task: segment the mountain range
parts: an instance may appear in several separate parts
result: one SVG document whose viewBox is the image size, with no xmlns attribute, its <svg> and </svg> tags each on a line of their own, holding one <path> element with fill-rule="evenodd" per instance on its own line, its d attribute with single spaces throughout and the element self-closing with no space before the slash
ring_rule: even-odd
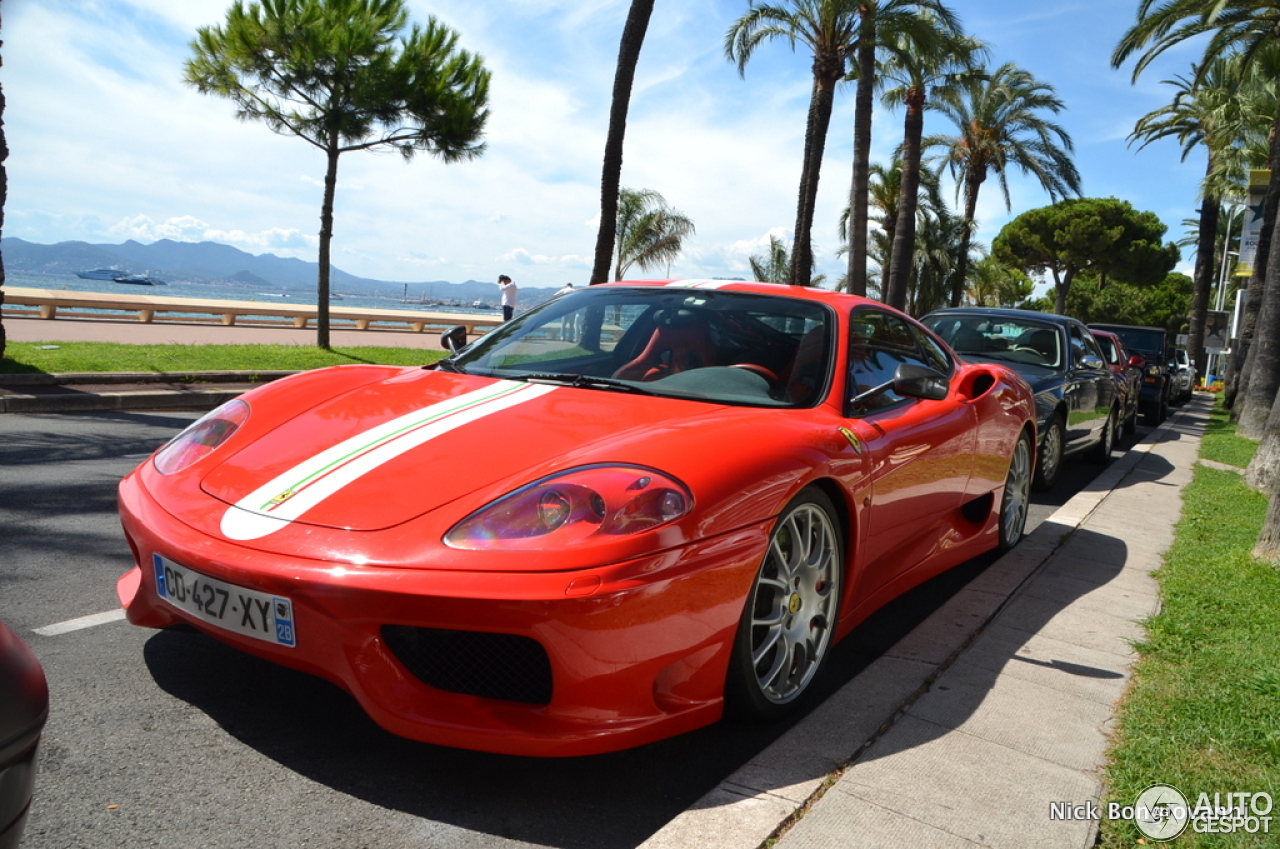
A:
<svg viewBox="0 0 1280 849">
<path fill-rule="evenodd" d="M 109 267 L 171 281 L 199 283 L 222 283 L 314 293 L 317 285 L 318 263 L 266 254 L 257 256 L 227 245 L 210 242 L 181 242 L 165 239 L 147 245 L 133 240 L 116 245 L 71 241 L 45 245 L 7 236 L 0 241 L 6 271 L 42 274 L 73 274 L 91 269 Z M 330 286 L 332 292 L 398 297 L 409 287 L 415 297 L 428 290 L 432 299 L 448 301 L 496 300 L 497 290 L 494 282 L 470 280 L 460 283 L 440 280 L 405 283 L 357 277 L 331 265 Z M 558 287 L 539 289 L 521 287 L 522 303 L 537 302 L 551 296 Z"/>
</svg>

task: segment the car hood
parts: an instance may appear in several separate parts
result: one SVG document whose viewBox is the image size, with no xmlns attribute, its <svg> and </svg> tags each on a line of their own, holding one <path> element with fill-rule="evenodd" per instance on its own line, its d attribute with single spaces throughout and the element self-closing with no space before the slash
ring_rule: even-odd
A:
<svg viewBox="0 0 1280 849">
<path fill-rule="evenodd" d="M 512 489 L 559 469 L 606 460 L 635 462 L 626 454 L 611 456 L 603 449 L 678 428 L 723 407 L 704 403 L 561 386 L 490 379 L 444 372 L 415 370 L 345 392 L 300 413 L 272 409 L 270 394 L 255 398 L 253 417 L 280 416 L 280 422 L 246 445 L 238 447 L 202 478 L 204 492 L 232 506 L 221 518 L 221 532 L 230 539 L 249 540 L 267 536 L 289 523 L 367 531 L 399 525 L 483 488 L 505 483 Z"/>
</svg>

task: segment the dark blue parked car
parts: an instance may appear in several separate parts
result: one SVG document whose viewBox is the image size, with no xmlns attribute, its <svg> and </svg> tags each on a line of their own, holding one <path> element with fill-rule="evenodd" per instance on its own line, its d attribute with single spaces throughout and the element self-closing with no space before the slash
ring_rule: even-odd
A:
<svg viewBox="0 0 1280 849">
<path fill-rule="evenodd" d="M 921 320 L 944 339 L 963 359 L 998 362 L 1014 369 L 1029 383 L 1036 397 L 1039 446 L 1033 487 L 1042 490 L 1050 489 L 1059 476 L 1063 459 L 1083 452 L 1097 462 L 1107 462 L 1111 455 L 1119 422 L 1118 390 L 1095 339 L 1083 323 L 1068 317 L 1031 311 L 974 307 L 936 310 Z"/>
</svg>

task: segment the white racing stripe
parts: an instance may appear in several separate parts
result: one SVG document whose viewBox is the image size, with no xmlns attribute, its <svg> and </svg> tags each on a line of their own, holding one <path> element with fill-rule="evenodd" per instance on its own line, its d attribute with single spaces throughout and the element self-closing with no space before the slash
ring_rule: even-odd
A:
<svg viewBox="0 0 1280 849">
<path fill-rule="evenodd" d="M 556 390 L 555 386 L 499 381 L 493 385 L 418 410 L 382 424 L 348 439 L 304 461 L 251 493 L 225 512 L 221 522 L 221 531 L 227 538 L 241 541 L 257 539 L 279 530 L 350 483 L 412 449 L 453 430 Z"/>
<path fill-rule="evenodd" d="M 125 611 L 120 609 L 86 616 L 35 629 L 34 633 L 44 636 L 55 636 L 125 619 Z"/>
<path fill-rule="evenodd" d="M 671 282 L 665 285 L 669 287 L 682 288 L 717 289 L 735 282 L 743 282 L 741 281 L 722 280 L 706 279 L 685 279 Z"/>
</svg>

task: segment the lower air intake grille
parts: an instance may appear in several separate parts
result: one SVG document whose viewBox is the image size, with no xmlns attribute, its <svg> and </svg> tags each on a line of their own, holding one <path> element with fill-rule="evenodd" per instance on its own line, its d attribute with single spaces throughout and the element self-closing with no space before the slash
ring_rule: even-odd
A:
<svg viewBox="0 0 1280 849">
<path fill-rule="evenodd" d="M 381 633 L 389 648 L 413 675 L 428 685 L 442 690 L 488 698 L 543 705 L 551 702 L 552 680 L 549 660 L 542 645 L 532 638 L 507 634 L 385 625 Z"/>
</svg>

